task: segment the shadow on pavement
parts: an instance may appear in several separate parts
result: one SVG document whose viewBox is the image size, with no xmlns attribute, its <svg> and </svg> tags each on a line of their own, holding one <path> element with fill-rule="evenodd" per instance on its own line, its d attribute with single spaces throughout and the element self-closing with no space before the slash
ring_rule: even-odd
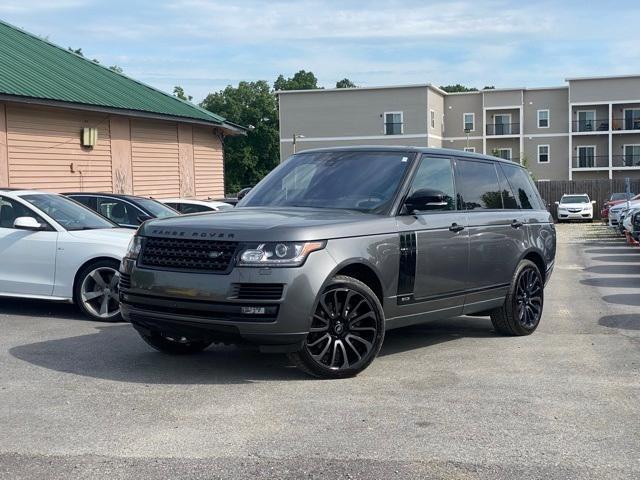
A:
<svg viewBox="0 0 640 480">
<path fill-rule="evenodd" d="M 624 263 L 628 262 L 632 263 L 636 263 L 640 262 L 640 255 L 635 256 L 633 255 L 619 254 L 619 251 L 618 254 L 614 255 L 601 256 L 592 258 L 593 261 L 607 262 L 618 263 Z"/>
<path fill-rule="evenodd" d="M 640 288 L 640 277 L 601 277 L 599 278 L 592 278 L 581 280 L 580 283 L 584 285 L 600 287 L 623 288 Z"/>
<path fill-rule="evenodd" d="M 597 323 L 602 326 L 613 328 L 632 330 L 640 330 L 640 313 L 638 314 L 633 314 L 613 315 L 601 317 Z"/>
<path fill-rule="evenodd" d="M 65 303 L 60 303 L 41 300 L 10 298 L 0 298 L 0 316 L 4 315 L 27 316 L 36 316 L 46 318 L 57 318 L 77 320 L 87 320 L 74 305 Z"/>
<path fill-rule="evenodd" d="M 625 274 L 623 275 L 632 274 L 640 274 L 640 265 L 623 265 L 616 264 L 612 265 L 601 265 L 588 267 L 583 269 L 583 271 L 595 274 Z"/>
<path fill-rule="evenodd" d="M 640 294 L 634 293 L 636 294 L 617 294 L 602 296 L 603 300 L 609 303 L 634 306 L 640 306 Z"/>
<path fill-rule="evenodd" d="M 591 254 L 603 254 L 607 255 L 612 254 L 616 255 L 618 254 L 631 255 L 635 254 L 636 255 L 640 255 L 640 249 L 634 249 L 630 248 L 625 244 L 621 244 L 619 248 L 602 248 L 588 249 L 584 251 L 584 253 Z"/>
<path fill-rule="evenodd" d="M 203 352 L 189 356 L 171 356 L 155 351 L 142 340 L 130 324 L 97 324 L 94 333 L 50 340 L 18 346 L 10 349 L 10 354 L 19 359 L 44 368 L 71 374 L 123 382 L 154 384 L 234 384 L 268 380 L 307 380 L 311 378 L 290 364 L 285 355 L 263 354 L 251 347 L 213 345 Z M 444 321 L 440 321 L 389 331 L 385 339 L 380 356 L 421 348 L 465 337 L 493 337 L 490 319 L 474 317 L 461 317 Z M 42 314 L 42 310 L 31 314 Z"/>
</svg>

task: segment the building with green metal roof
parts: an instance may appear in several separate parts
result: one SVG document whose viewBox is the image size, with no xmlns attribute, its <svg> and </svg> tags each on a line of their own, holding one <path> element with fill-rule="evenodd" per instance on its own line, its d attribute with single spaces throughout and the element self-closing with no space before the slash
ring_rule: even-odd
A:
<svg viewBox="0 0 640 480">
<path fill-rule="evenodd" d="M 159 197 L 177 195 L 199 197 L 220 196 L 224 194 L 222 155 L 222 141 L 225 136 L 242 134 L 244 129 L 211 112 L 114 71 L 29 33 L 0 21 L 0 187 L 36 188 L 57 191 L 70 189 L 103 190 Z"/>
</svg>

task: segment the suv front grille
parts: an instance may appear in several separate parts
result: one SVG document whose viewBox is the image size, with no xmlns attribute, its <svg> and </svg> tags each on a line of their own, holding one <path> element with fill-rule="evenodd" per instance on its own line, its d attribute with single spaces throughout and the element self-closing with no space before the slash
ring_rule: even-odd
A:
<svg viewBox="0 0 640 480">
<path fill-rule="evenodd" d="M 233 284 L 232 294 L 232 298 L 235 298 L 245 300 L 279 300 L 282 296 L 284 284 L 260 284 L 242 283 L 240 284 Z"/>
<path fill-rule="evenodd" d="M 238 242 L 205 240 L 196 240 L 177 238 L 165 238 L 147 237 L 144 243 L 140 258 L 140 262 L 142 266 L 175 270 L 194 271 L 218 273 L 226 273 L 230 267 L 238 246 Z"/>
</svg>

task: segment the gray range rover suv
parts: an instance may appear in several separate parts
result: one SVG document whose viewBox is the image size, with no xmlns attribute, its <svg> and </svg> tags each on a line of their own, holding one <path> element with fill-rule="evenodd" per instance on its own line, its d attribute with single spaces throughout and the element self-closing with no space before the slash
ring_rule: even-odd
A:
<svg viewBox="0 0 640 480">
<path fill-rule="evenodd" d="M 496 331 L 507 335 L 529 335 L 538 327 L 543 309 L 543 289 L 553 269 L 556 239 L 552 220 L 527 172 L 517 164 L 492 157 L 444 149 L 400 147 L 355 147 L 304 151 L 289 158 L 262 180 L 234 209 L 212 214 L 198 214 L 148 221 L 140 227 L 121 266 L 120 300 L 122 314 L 152 347 L 172 355 L 199 352 L 215 342 L 249 342 L 268 352 L 287 352 L 300 368 L 318 377 L 335 378 L 355 375 L 368 366 L 380 350 L 386 330 L 439 318 L 463 315 L 490 316 Z"/>
</svg>

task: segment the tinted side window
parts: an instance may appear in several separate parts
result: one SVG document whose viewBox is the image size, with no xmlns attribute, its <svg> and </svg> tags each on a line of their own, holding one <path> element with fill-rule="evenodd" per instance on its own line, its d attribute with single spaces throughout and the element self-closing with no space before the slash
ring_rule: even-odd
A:
<svg viewBox="0 0 640 480">
<path fill-rule="evenodd" d="M 420 164 L 413 180 L 409 194 L 410 195 L 417 190 L 426 189 L 435 190 L 443 193 L 447 203 L 447 207 L 437 208 L 440 210 L 455 210 L 455 191 L 451 164 L 451 160 L 447 158 L 437 157 L 429 157 L 423 156 L 420 161 Z"/>
<path fill-rule="evenodd" d="M 502 195 L 503 203 L 505 209 L 519 209 L 519 203 L 515 197 L 512 189 L 503 171 L 501 168 L 496 168 L 498 174 L 500 187 Z"/>
<path fill-rule="evenodd" d="M 31 217 L 36 219 L 40 224 L 48 227 L 48 224 L 41 217 L 31 210 L 23 205 L 9 198 L 0 197 L 0 228 L 9 228 L 13 229 L 15 220 L 20 217 Z"/>
<path fill-rule="evenodd" d="M 179 212 L 183 212 L 183 204 L 181 203 L 168 202 L 164 202 L 164 204 L 170 207 Z"/>
<path fill-rule="evenodd" d="M 493 163 L 467 160 L 457 160 L 458 184 L 458 190 L 462 200 L 463 206 L 466 210 L 485 209 L 503 209 L 501 192 L 495 167 Z"/>
<path fill-rule="evenodd" d="M 185 204 L 187 203 L 183 204 L 182 205 L 181 213 L 187 214 L 194 213 L 208 212 L 212 211 L 212 209 L 206 206 L 193 204 Z"/>
<path fill-rule="evenodd" d="M 522 209 L 536 209 L 541 208 L 539 205 L 537 192 L 527 172 L 522 168 L 516 166 L 504 165 L 500 165 L 506 176 L 511 186 Z"/>
<path fill-rule="evenodd" d="M 78 202 L 95 211 L 96 211 L 96 198 L 94 197 L 86 196 L 82 195 L 84 196 L 71 196 L 72 199 Z"/>
<path fill-rule="evenodd" d="M 127 203 L 116 199 L 104 198 L 99 198 L 97 212 L 114 222 L 120 225 L 139 225 L 140 223 L 137 219 L 138 215 L 142 214 L 141 211 Z"/>
</svg>

